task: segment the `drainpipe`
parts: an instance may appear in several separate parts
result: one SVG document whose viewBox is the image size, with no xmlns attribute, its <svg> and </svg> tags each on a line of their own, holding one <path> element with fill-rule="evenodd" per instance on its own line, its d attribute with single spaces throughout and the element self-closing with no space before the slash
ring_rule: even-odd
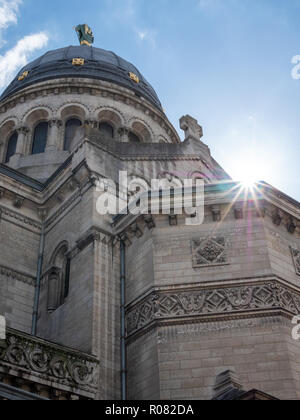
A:
<svg viewBox="0 0 300 420">
<path fill-rule="evenodd" d="M 41 284 L 42 270 L 43 260 L 44 254 L 45 232 L 45 226 L 43 222 L 42 226 L 40 239 L 39 250 L 37 269 L 37 274 L 35 291 L 34 304 L 33 312 L 32 325 L 32 335 L 36 337 L 37 329 L 38 314 L 39 306 L 39 300 Z"/>
<path fill-rule="evenodd" d="M 124 241 L 120 240 L 120 255 L 121 275 L 120 279 L 121 283 L 121 395 L 122 401 L 127 401 L 127 380 L 126 375 L 127 377 L 126 360 L 126 343 L 125 314 L 125 283 L 126 279 L 125 266 L 125 253 L 126 247 Z"/>
</svg>

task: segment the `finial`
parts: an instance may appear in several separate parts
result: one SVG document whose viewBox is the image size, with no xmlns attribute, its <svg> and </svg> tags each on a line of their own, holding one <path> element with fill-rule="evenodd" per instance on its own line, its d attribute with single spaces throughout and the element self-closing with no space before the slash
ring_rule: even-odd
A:
<svg viewBox="0 0 300 420">
<path fill-rule="evenodd" d="M 78 25 L 75 27 L 74 28 L 77 33 L 80 44 L 80 45 L 84 45 L 91 46 L 94 42 L 94 38 L 93 33 L 90 27 L 86 24 L 80 24 L 82 25 Z"/>
</svg>

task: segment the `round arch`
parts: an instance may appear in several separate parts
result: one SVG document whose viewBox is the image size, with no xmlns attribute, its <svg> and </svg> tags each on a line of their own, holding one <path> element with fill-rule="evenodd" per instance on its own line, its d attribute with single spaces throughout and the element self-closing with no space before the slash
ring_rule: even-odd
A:
<svg viewBox="0 0 300 420">
<path fill-rule="evenodd" d="M 78 119 L 83 123 L 88 117 L 89 112 L 88 111 L 83 105 L 75 104 L 65 104 L 59 109 L 58 114 L 63 121 L 65 122 L 73 118 L 77 118 Z"/>
<path fill-rule="evenodd" d="M 95 110 L 96 119 L 100 122 L 106 122 L 111 123 L 114 127 L 116 129 L 125 124 L 125 120 L 123 116 L 120 112 L 115 109 L 107 107 L 108 108 L 103 108 Z"/>
<path fill-rule="evenodd" d="M 51 112 L 48 108 L 40 107 L 30 111 L 23 119 L 24 122 L 28 127 L 32 128 L 38 124 L 38 123 L 44 121 L 48 121 L 50 118 Z"/>
<path fill-rule="evenodd" d="M 131 126 L 132 132 L 138 136 L 141 140 L 142 142 L 146 143 L 150 143 L 153 137 L 151 130 L 146 125 L 146 124 L 140 121 L 136 120 L 134 121 L 132 121 Z"/>
</svg>

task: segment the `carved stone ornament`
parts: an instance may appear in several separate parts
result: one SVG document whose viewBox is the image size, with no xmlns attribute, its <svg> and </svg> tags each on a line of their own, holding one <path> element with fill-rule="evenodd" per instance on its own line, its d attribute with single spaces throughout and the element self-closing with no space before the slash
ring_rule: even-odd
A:
<svg viewBox="0 0 300 420">
<path fill-rule="evenodd" d="M 199 125 L 197 120 L 192 117 L 188 115 L 184 116 L 180 119 L 180 128 L 185 131 L 185 138 L 187 139 L 191 137 L 194 138 L 198 140 L 202 138 L 203 136 L 203 130 L 201 126 Z"/>
<path fill-rule="evenodd" d="M 91 393 L 95 393 L 97 388 L 98 361 L 93 357 L 77 352 L 73 352 L 70 350 L 36 338 L 31 337 L 21 333 L 9 330 L 7 334 L 7 338 L 0 354 L 0 370 L 5 369 L 27 372 L 32 377 L 36 376 L 44 379 L 57 387 L 60 385 L 66 386 L 73 390 L 82 390 Z"/>
<path fill-rule="evenodd" d="M 233 314 L 239 314 L 243 311 L 248 313 L 252 312 L 254 316 L 258 311 L 283 310 L 291 314 L 300 314 L 300 294 L 274 281 L 263 284 L 238 286 L 227 288 L 200 288 L 193 290 L 186 291 L 180 290 L 165 291 L 155 290 L 142 300 L 132 307 L 128 308 L 126 317 L 127 321 L 127 332 L 128 336 L 133 334 L 144 328 L 147 328 L 156 322 L 169 321 L 177 322 L 184 318 L 188 324 L 188 318 L 192 321 L 197 317 L 206 318 L 208 315 L 211 320 L 213 315 L 220 317 L 220 315 L 232 317 Z"/>
<path fill-rule="evenodd" d="M 224 237 L 213 237 L 209 238 L 196 239 L 192 240 L 192 250 L 193 266 L 194 268 L 211 266 L 228 264 L 227 247 L 226 241 Z"/>
<path fill-rule="evenodd" d="M 300 251 L 291 247 L 290 248 L 291 252 L 295 268 L 296 272 L 296 274 L 300 276 Z"/>
<path fill-rule="evenodd" d="M 83 66 L 85 64 L 85 60 L 82 58 L 73 58 L 72 63 L 73 66 Z"/>
</svg>

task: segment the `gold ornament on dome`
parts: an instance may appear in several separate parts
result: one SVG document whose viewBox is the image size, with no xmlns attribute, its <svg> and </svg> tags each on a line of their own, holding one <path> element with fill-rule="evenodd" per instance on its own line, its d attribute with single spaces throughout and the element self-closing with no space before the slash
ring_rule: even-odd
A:
<svg viewBox="0 0 300 420">
<path fill-rule="evenodd" d="M 131 72 L 129 74 L 130 79 L 134 81 L 135 83 L 139 83 L 140 81 L 139 77 L 135 74 Z"/>
<path fill-rule="evenodd" d="M 28 76 L 29 72 L 30 71 L 25 71 L 22 73 L 23 74 L 18 77 L 18 81 L 22 81 Z"/>
<path fill-rule="evenodd" d="M 77 66 L 83 66 L 85 64 L 85 60 L 82 58 L 73 58 L 72 63 L 72 65 Z"/>
</svg>

